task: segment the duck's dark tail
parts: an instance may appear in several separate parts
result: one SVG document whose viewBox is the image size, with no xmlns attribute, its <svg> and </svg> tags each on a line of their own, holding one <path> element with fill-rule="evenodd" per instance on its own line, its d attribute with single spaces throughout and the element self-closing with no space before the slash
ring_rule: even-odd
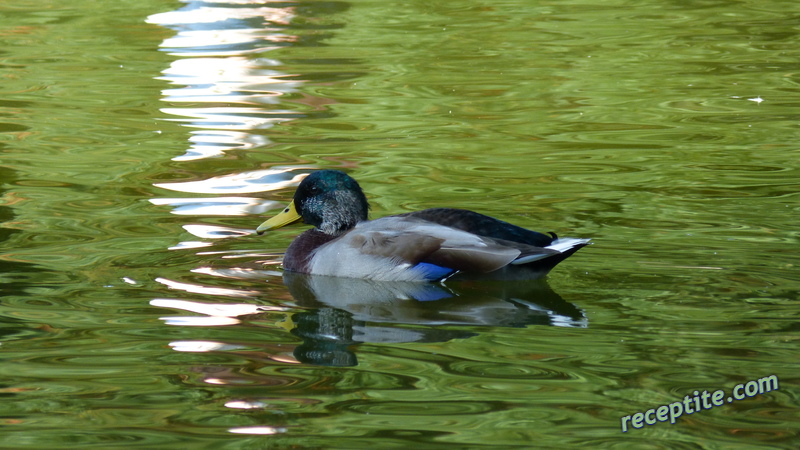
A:
<svg viewBox="0 0 800 450">
<path fill-rule="evenodd" d="M 507 266 L 498 270 L 478 276 L 472 274 L 471 279 L 503 280 L 507 281 L 536 279 L 544 277 L 558 264 L 583 247 L 590 244 L 591 239 L 559 238 L 549 246 L 524 254 Z M 456 273 L 453 278 L 458 280 L 460 274 Z"/>
</svg>

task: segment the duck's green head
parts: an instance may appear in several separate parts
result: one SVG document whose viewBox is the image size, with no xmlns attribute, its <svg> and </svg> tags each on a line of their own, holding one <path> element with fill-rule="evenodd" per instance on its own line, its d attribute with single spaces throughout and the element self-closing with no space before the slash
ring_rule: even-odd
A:
<svg viewBox="0 0 800 450">
<path fill-rule="evenodd" d="M 334 235 L 340 234 L 352 228 L 358 223 L 367 219 L 369 206 L 366 198 L 358 183 L 352 178 L 343 172 L 335 170 L 323 170 L 312 173 L 301 182 L 296 191 L 292 203 L 279 214 L 261 224 L 257 229 L 258 234 L 294 223 L 301 220 L 307 224 L 312 225 L 324 233 Z"/>
</svg>

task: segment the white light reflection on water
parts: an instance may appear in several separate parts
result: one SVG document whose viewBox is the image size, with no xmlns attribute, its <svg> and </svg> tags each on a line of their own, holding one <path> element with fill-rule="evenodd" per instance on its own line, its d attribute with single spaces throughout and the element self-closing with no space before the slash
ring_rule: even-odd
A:
<svg viewBox="0 0 800 450">
<path fill-rule="evenodd" d="M 166 316 L 164 317 L 160 317 L 167 325 L 180 326 L 195 326 L 200 327 L 236 325 L 240 323 L 240 320 L 234 318 L 213 316 L 209 317 L 181 316 Z"/>
<path fill-rule="evenodd" d="M 188 232 L 198 237 L 204 238 L 217 239 L 235 237 L 239 237 L 253 234 L 256 230 L 241 230 L 225 227 L 206 225 L 190 225 L 181 226 Z"/>
<path fill-rule="evenodd" d="M 276 434 L 283 433 L 287 432 L 287 429 L 282 427 L 255 426 L 253 427 L 248 427 L 232 428 L 228 431 L 232 433 L 243 434 L 266 435 L 271 435 Z"/>
<path fill-rule="evenodd" d="M 288 75 L 273 68 L 282 64 L 277 60 L 256 56 L 296 41 L 296 37 L 284 33 L 283 29 L 295 14 L 292 6 L 264 7 L 261 2 L 235 1 L 208 3 L 200 1 L 189 1 L 183 9 L 152 15 L 146 21 L 178 31 L 176 35 L 163 41 L 160 48 L 179 58 L 163 71 L 162 79 L 183 87 L 163 90 L 163 101 L 171 106 L 161 109 L 165 114 L 182 117 L 174 120 L 183 122 L 186 127 L 202 129 L 192 131 L 191 146 L 184 155 L 173 158 L 176 162 L 220 156 L 231 149 L 250 149 L 270 145 L 269 139 L 258 132 L 250 133 L 249 130 L 263 130 L 285 121 L 292 120 L 297 114 L 277 107 L 281 96 L 295 91 L 300 81 L 283 79 Z M 174 107 L 182 103 L 191 103 L 186 107 Z"/>
<path fill-rule="evenodd" d="M 154 306 L 184 310 L 212 316 L 227 317 L 235 317 L 252 314 L 257 314 L 269 311 L 286 311 L 286 308 L 262 305 L 246 304 L 210 304 L 206 303 L 182 300 L 162 299 L 154 299 L 149 303 Z"/>
<path fill-rule="evenodd" d="M 160 188 L 189 193 L 204 193 L 208 194 L 229 193 L 251 193 L 273 191 L 298 184 L 307 174 L 296 174 L 289 171 L 297 168 L 286 168 L 282 169 L 276 169 L 253 171 L 209 178 L 205 180 L 174 183 L 159 183 L 154 185 Z M 253 199 L 255 203 L 264 204 L 263 200 Z"/>
<path fill-rule="evenodd" d="M 245 230 L 216 226 L 200 224 L 189 224 L 181 226 L 189 233 L 197 237 L 208 239 L 221 239 L 251 235 L 255 233 L 255 230 Z M 194 249 L 210 247 L 214 244 L 210 242 L 194 241 L 183 241 L 167 249 L 172 250 L 179 250 Z"/>
<path fill-rule="evenodd" d="M 229 289 L 205 286 L 195 284 L 178 282 L 161 277 L 155 279 L 155 281 L 174 289 L 180 290 L 191 293 L 204 294 L 229 297 L 253 297 L 259 295 L 260 291 L 250 290 L 243 290 Z"/>
<path fill-rule="evenodd" d="M 230 268 L 222 268 L 203 267 L 191 270 L 191 272 L 226 278 L 241 279 L 257 279 L 261 280 L 270 277 L 281 277 L 283 273 L 279 271 L 262 270 L 258 270 L 247 268 L 238 268 L 234 267 Z M 246 254 L 245 257 L 250 258 L 257 256 L 252 254 Z M 277 262 L 273 262 L 273 264 L 277 264 Z"/>
<path fill-rule="evenodd" d="M 170 316 L 160 317 L 167 325 L 182 326 L 222 326 L 235 325 L 242 322 L 236 317 L 276 311 L 280 312 L 288 310 L 286 308 L 251 304 L 211 304 L 184 300 L 164 299 L 154 299 L 149 302 L 152 306 L 175 309 L 204 314 L 204 316 Z M 219 346 L 229 345 L 219 343 L 192 341 L 187 342 L 169 344 L 177 351 L 190 351 L 199 352 L 204 351 L 219 350 Z"/>
<path fill-rule="evenodd" d="M 213 244 L 209 242 L 191 241 L 182 241 L 175 245 L 167 248 L 170 250 L 181 250 L 202 248 L 209 247 L 213 245 Z"/>
<path fill-rule="evenodd" d="M 259 401 L 244 401 L 240 400 L 238 401 L 230 401 L 224 404 L 226 407 L 234 409 L 261 409 L 266 407 L 267 405 L 266 403 Z"/>
<path fill-rule="evenodd" d="M 174 341 L 169 343 L 169 345 L 173 350 L 181 352 L 195 352 L 199 353 L 215 351 L 225 351 L 242 349 L 245 346 L 227 344 L 210 341 Z"/>
<path fill-rule="evenodd" d="M 218 198 L 205 198 L 201 199 L 191 198 L 171 198 L 151 199 L 150 202 L 156 205 L 169 205 L 174 207 L 171 213 L 179 215 L 210 215 L 237 216 L 253 214 L 261 214 L 269 210 L 280 208 L 282 204 L 272 201 L 260 201 L 257 199 L 242 197 L 220 197 Z"/>
</svg>

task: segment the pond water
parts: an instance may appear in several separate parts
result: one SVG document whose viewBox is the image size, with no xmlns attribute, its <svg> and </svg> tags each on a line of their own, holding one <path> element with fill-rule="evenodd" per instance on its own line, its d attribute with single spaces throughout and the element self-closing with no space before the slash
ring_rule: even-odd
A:
<svg viewBox="0 0 800 450">
<path fill-rule="evenodd" d="M 796 448 L 800 440 L 797 216 L 800 211 L 800 6 L 779 1 L 558 2 L 457 0 L 444 2 L 310 1 L 7 1 L 0 5 L 0 277 L 1 435 L 3 448 L 511 448 Z M 321 167 L 344 170 L 359 180 L 371 201 L 373 218 L 441 205 L 471 209 L 537 230 L 594 240 L 540 281 L 520 283 L 472 282 L 412 286 L 286 275 L 280 269 L 282 253 L 303 225 L 256 236 L 253 229 L 266 217 L 283 207 L 304 175 Z M 718 391 L 749 394 L 688 414 L 693 396 Z M 664 422 L 658 407 L 680 403 L 685 414 Z M 755 385 L 773 375 L 779 385 L 756 394 Z"/>
</svg>

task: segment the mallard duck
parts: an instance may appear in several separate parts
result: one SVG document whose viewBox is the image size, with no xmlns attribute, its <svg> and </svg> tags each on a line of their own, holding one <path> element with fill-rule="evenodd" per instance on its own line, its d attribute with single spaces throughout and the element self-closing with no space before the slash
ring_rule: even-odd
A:
<svg viewBox="0 0 800 450">
<path fill-rule="evenodd" d="M 591 241 L 587 239 L 558 238 L 553 232 L 548 235 L 533 231 L 472 211 L 448 208 L 436 208 L 368 220 L 369 204 L 359 184 L 349 175 L 337 170 L 322 170 L 311 173 L 299 184 L 292 202 L 280 213 L 260 225 L 256 230 L 258 234 L 301 221 L 314 227 L 295 238 L 286 251 L 283 262 L 283 269 L 300 273 L 390 281 L 439 281 L 455 275 L 471 277 L 486 276 L 532 279 L 544 276 L 557 264 Z"/>
</svg>

